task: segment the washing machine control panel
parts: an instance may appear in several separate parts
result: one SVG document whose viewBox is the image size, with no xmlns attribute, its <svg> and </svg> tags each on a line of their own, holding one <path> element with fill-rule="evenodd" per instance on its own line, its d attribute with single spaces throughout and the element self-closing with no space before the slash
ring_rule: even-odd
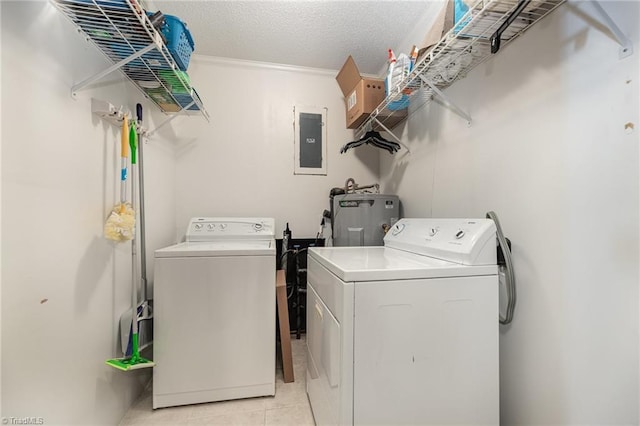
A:
<svg viewBox="0 0 640 426">
<path fill-rule="evenodd" d="M 275 226 L 273 218 L 219 218 L 197 217 L 191 219 L 187 228 L 186 235 L 186 241 L 214 241 L 222 239 L 254 239 L 261 240 L 274 238 Z"/>
<path fill-rule="evenodd" d="M 427 219 L 403 219 L 397 222 L 386 235 L 384 239 L 385 246 L 467 265 L 496 264 L 496 228 L 494 222 L 489 219 L 445 219 L 429 218 Z"/>
</svg>

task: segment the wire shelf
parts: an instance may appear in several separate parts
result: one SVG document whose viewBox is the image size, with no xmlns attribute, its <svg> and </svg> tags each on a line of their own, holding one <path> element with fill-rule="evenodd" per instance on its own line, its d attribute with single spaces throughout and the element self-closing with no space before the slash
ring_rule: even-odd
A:
<svg viewBox="0 0 640 426">
<path fill-rule="evenodd" d="M 158 106 L 164 113 L 179 113 L 193 115 L 202 115 L 208 120 L 209 116 L 198 94 L 192 86 L 186 72 L 180 71 L 167 47 L 142 8 L 138 5 L 136 0 L 51 0 L 54 5 L 69 19 L 76 25 L 80 32 L 98 48 L 144 95 Z"/>
<path fill-rule="evenodd" d="M 442 89 L 465 77 L 469 71 L 492 56 L 492 37 L 510 17 L 515 18 L 504 30 L 498 40 L 498 48 L 503 47 L 525 31 L 549 13 L 562 4 L 566 0 L 532 0 L 528 2 L 515 0 L 479 0 L 469 10 L 440 41 L 431 48 L 416 65 L 413 70 L 403 81 L 390 91 L 389 95 L 371 114 L 356 131 L 357 134 L 376 127 L 376 123 L 391 123 L 395 126 L 403 120 L 398 120 L 399 113 L 406 115 L 406 111 L 394 111 L 388 108 L 392 102 L 396 102 L 404 95 L 409 95 L 409 105 L 411 105 L 413 94 L 427 86 L 427 81 L 436 87 Z M 526 7 L 517 15 L 513 12 L 526 2 Z"/>
</svg>

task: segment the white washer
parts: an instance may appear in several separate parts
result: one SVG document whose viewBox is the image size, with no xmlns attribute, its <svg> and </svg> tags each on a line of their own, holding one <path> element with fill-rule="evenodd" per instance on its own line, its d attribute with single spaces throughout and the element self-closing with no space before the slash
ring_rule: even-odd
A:
<svg viewBox="0 0 640 426">
<path fill-rule="evenodd" d="M 186 242 L 155 251 L 154 310 L 154 360 L 156 364 L 153 370 L 153 408 L 271 395 L 275 395 L 275 259 L 274 220 L 270 218 L 192 218 L 186 233 Z"/>
<path fill-rule="evenodd" d="M 385 247 L 341 247 L 309 249 L 307 307 L 307 391 L 317 425 L 390 425 L 499 424 L 498 283 L 496 260 L 496 229 L 493 221 L 484 219 L 402 219 L 393 226 L 384 239 Z"/>
</svg>

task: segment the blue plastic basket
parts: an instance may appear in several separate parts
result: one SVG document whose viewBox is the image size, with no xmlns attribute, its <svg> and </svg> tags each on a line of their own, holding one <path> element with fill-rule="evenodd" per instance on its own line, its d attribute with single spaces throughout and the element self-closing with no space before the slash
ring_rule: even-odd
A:
<svg viewBox="0 0 640 426">
<path fill-rule="evenodd" d="M 179 94 L 173 93 L 172 95 L 183 108 L 190 104 L 194 99 L 201 101 L 197 93 L 194 89 L 192 94 Z M 188 108 L 189 111 L 196 111 L 200 110 L 197 103 Z"/>
<path fill-rule="evenodd" d="M 167 41 L 167 47 L 177 64 L 182 71 L 186 71 L 188 67 L 191 55 L 194 49 L 194 42 L 190 32 L 187 27 L 186 24 L 176 17 L 171 15 L 165 15 L 165 24 L 162 28 L 162 32 Z"/>
<path fill-rule="evenodd" d="M 410 101 L 409 95 L 403 93 L 401 96 L 395 96 L 396 99 L 388 102 L 387 108 L 392 111 L 396 111 L 408 108 Z M 389 96 L 388 83 L 388 77 L 385 81 L 385 89 L 387 96 Z"/>
<path fill-rule="evenodd" d="M 404 94 L 398 100 L 390 101 L 387 106 L 388 110 L 395 111 L 400 110 L 408 108 L 408 107 L 410 103 L 410 99 L 408 95 Z"/>
</svg>

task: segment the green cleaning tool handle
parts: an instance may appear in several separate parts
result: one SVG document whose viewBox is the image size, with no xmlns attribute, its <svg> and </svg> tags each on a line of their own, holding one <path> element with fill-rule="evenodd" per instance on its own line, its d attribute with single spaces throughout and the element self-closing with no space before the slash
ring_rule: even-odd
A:
<svg viewBox="0 0 640 426">
<path fill-rule="evenodd" d="M 137 135 L 135 123 L 132 119 L 128 140 L 129 138 L 129 143 L 131 151 L 131 162 L 134 166 L 137 162 Z"/>
<path fill-rule="evenodd" d="M 129 145 L 129 133 L 128 120 L 126 114 L 123 118 L 121 133 L 121 201 L 123 204 L 126 200 L 126 191 L 127 169 L 127 161 Z"/>
</svg>

